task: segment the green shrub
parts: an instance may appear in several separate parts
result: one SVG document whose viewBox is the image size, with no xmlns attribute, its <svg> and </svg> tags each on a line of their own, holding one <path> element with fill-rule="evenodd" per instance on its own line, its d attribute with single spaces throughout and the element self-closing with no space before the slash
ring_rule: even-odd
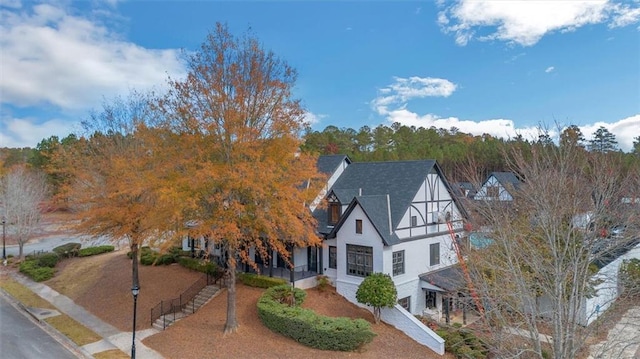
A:
<svg viewBox="0 0 640 359">
<path fill-rule="evenodd" d="M 270 288 L 275 286 L 286 285 L 287 281 L 284 279 L 265 276 L 260 275 L 251 273 L 240 273 L 239 276 L 239 280 L 245 285 L 253 287 L 264 288 Z"/>
<path fill-rule="evenodd" d="M 56 253 L 48 252 L 49 253 L 44 253 L 36 257 L 37 263 L 38 266 L 43 267 L 48 267 L 52 268 L 56 265 L 59 260 L 60 259 Z"/>
<path fill-rule="evenodd" d="M 53 248 L 53 252 L 57 254 L 60 258 L 68 258 L 77 256 L 79 251 L 81 247 L 81 243 L 67 243 Z"/>
<path fill-rule="evenodd" d="M 330 283 L 330 281 L 328 277 L 324 275 L 319 275 L 316 277 L 317 283 L 317 289 L 322 292 L 326 291 Z"/>
<path fill-rule="evenodd" d="M 114 251 L 114 246 L 110 245 L 103 245 L 101 246 L 91 247 L 80 249 L 77 256 L 82 257 L 91 256 Z"/>
<path fill-rule="evenodd" d="M 26 275 L 36 282 L 39 282 L 47 280 L 53 277 L 55 272 L 54 268 L 50 267 L 42 267 L 38 265 L 38 260 L 28 260 L 22 262 L 19 268 L 20 272 Z"/>
<path fill-rule="evenodd" d="M 175 263 L 175 258 L 173 254 L 169 253 L 161 255 L 159 255 L 156 260 L 154 265 L 168 265 L 174 263 Z"/>
<path fill-rule="evenodd" d="M 487 357 L 488 352 L 488 348 L 472 331 L 455 326 L 450 327 L 442 327 L 434 331 L 445 340 L 445 350 L 453 354 L 456 358 L 465 359 L 483 359 Z"/>
<path fill-rule="evenodd" d="M 153 265 L 157 257 L 157 254 L 153 253 L 146 253 L 140 256 L 140 264 L 145 265 Z"/>
<path fill-rule="evenodd" d="M 258 313 L 263 324 L 273 331 L 289 337 L 303 344 L 317 349 L 328 350 L 350 351 L 372 341 L 376 334 L 371 331 L 371 325 L 364 319 L 332 318 L 319 315 L 311 310 L 299 307 L 305 297 L 306 293 L 298 288 L 292 288 L 287 285 L 283 285 L 268 288 L 258 301 Z M 288 297 L 287 293 L 291 293 L 292 289 L 295 302 L 293 306 L 281 303 L 282 299 Z"/>
</svg>

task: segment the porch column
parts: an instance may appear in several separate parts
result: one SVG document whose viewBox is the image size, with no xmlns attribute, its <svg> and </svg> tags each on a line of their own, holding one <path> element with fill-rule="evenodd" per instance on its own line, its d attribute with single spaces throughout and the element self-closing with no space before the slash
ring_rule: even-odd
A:
<svg viewBox="0 0 640 359">
<path fill-rule="evenodd" d="M 319 249 L 319 258 L 318 265 L 319 265 L 317 269 L 318 274 L 322 275 L 323 273 L 323 246 L 320 246 Z"/>
</svg>

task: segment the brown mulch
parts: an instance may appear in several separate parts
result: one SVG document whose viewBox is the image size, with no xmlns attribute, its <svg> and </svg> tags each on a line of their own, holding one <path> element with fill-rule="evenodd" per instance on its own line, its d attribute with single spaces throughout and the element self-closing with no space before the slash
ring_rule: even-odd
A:
<svg viewBox="0 0 640 359">
<path fill-rule="evenodd" d="M 142 342 L 168 358 L 363 358 L 453 358 L 448 355 L 442 357 L 416 342 L 391 326 L 383 323 L 372 325 L 376 338 L 357 352 L 337 352 L 312 349 L 271 331 L 260 322 L 255 303 L 264 290 L 237 284 L 237 318 L 240 325 L 237 333 L 224 335 L 223 330 L 226 319 L 227 296 L 224 290 L 195 314 L 177 322 L 166 330 L 147 338 Z M 71 297 L 74 301 L 105 321 L 124 331 L 130 331 L 132 323 L 131 263 L 123 251 L 98 256 L 66 260 L 59 264 L 57 276 L 46 283 L 62 293 Z M 138 301 L 138 330 L 150 327 L 150 309 L 162 299 L 176 297 L 198 279 L 200 274 L 175 265 L 164 266 L 140 266 L 141 289 Z M 363 318 L 373 323 L 373 317 L 370 312 L 349 302 L 332 289 L 322 292 L 311 288 L 303 305 L 324 315 Z M 72 287 L 68 281 L 78 273 L 83 273 L 94 280 L 75 283 Z"/>
</svg>

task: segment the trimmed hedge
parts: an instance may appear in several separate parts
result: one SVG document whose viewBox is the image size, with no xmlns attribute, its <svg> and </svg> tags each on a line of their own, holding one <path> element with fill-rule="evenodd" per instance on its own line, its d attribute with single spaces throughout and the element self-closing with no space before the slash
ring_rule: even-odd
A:
<svg viewBox="0 0 640 359">
<path fill-rule="evenodd" d="M 115 249 L 113 245 L 103 245 L 101 246 L 91 247 L 80 249 L 77 256 L 82 257 L 91 256 L 114 251 L 114 249 Z"/>
<path fill-rule="evenodd" d="M 287 283 L 286 279 L 265 276 L 251 273 L 239 273 L 239 280 L 245 285 L 253 287 L 264 288 L 269 288 L 282 285 L 286 285 Z"/>
<path fill-rule="evenodd" d="M 187 257 L 179 257 L 177 261 L 180 265 L 186 268 L 196 271 L 212 275 L 216 275 L 220 270 L 220 269 L 215 263 L 211 262 L 205 262 L 199 259 Z"/>
<path fill-rule="evenodd" d="M 36 257 L 37 265 L 41 267 L 45 267 L 54 268 L 58 262 L 60 258 L 59 257 L 56 253 L 48 252 L 41 254 Z"/>
<path fill-rule="evenodd" d="M 292 288 L 287 285 L 282 285 L 269 288 L 260 298 L 257 305 L 259 316 L 264 325 L 273 331 L 289 337 L 305 345 L 322 350 L 347 351 L 352 351 L 373 340 L 376 335 L 371 329 L 370 323 L 363 319 L 357 319 L 353 320 L 345 317 L 333 318 L 319 315 L 311 310 L 299 307 L 306 296 L 305 292 L 297 288 Z M 287 302 L 292 290 L 295 299 L 294 307 L 283 303 Z"/>
<path fill-rule="evenodd" d="M 81 243 L 77 243 L 73 242 L 74 243 L 68 243 L 55 247 L 52 251 L 57 254 L 60 258 L 68 258 L 77 256 L 79 251 L 81 247 Z"/>
<path fill-rule="evenodd" d="M 29 277 L 33 280 L 37 282 L 41 282 L 50 279 L 54 276 L 55 271 L 53 267 L 43 266 L 39 266 L 37 258 L 34 260 L 27 260 L 20 263 L 19 271 Z"/>
</svg>

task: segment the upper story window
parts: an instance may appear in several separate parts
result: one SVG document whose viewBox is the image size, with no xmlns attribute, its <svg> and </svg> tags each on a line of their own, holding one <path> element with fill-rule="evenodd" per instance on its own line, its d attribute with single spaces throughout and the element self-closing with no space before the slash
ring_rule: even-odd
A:
<svg viewBox="0 0 640 359">
<path fill-rule="evenodd" d="M 333 225 L 337 224 L 341 214 L 341 205 L 339 201 L 335 195 L 331 194 L 328 198 L 328 223 L 329 225 Z"/>
<path fill-rule="evenodd" d="M 440 243 L 432 243 L 434 244 L 430 244 L 430 266 L 434 266 L 440 264 Z"/>
<path fill-rule="evenodd" d="M 499 196 L 499 187 L 497 186 L 488 186 L 487 189 L 487 197 L 494 198 L 498 198 Z"/>
<path fill-rule="evenodd" d="M 402 251 L 397 251 L 392 253 L 392 257 L 393 273 L 394 276 L 404 274 L 405 272 L 405 267 L 404 250 L 400 250 Z"/>
<path fill-rule="evenodd" d="M 417 216 L 411 216 L 411 227 L 417 227 Z"/>
<path fill-rule="evenodd" d="M 355 232 L 358 234 L 362 234 L 363 227 L 363 223 L 361 219 L 356 219 L 355 222 Z"/>
</svg>

